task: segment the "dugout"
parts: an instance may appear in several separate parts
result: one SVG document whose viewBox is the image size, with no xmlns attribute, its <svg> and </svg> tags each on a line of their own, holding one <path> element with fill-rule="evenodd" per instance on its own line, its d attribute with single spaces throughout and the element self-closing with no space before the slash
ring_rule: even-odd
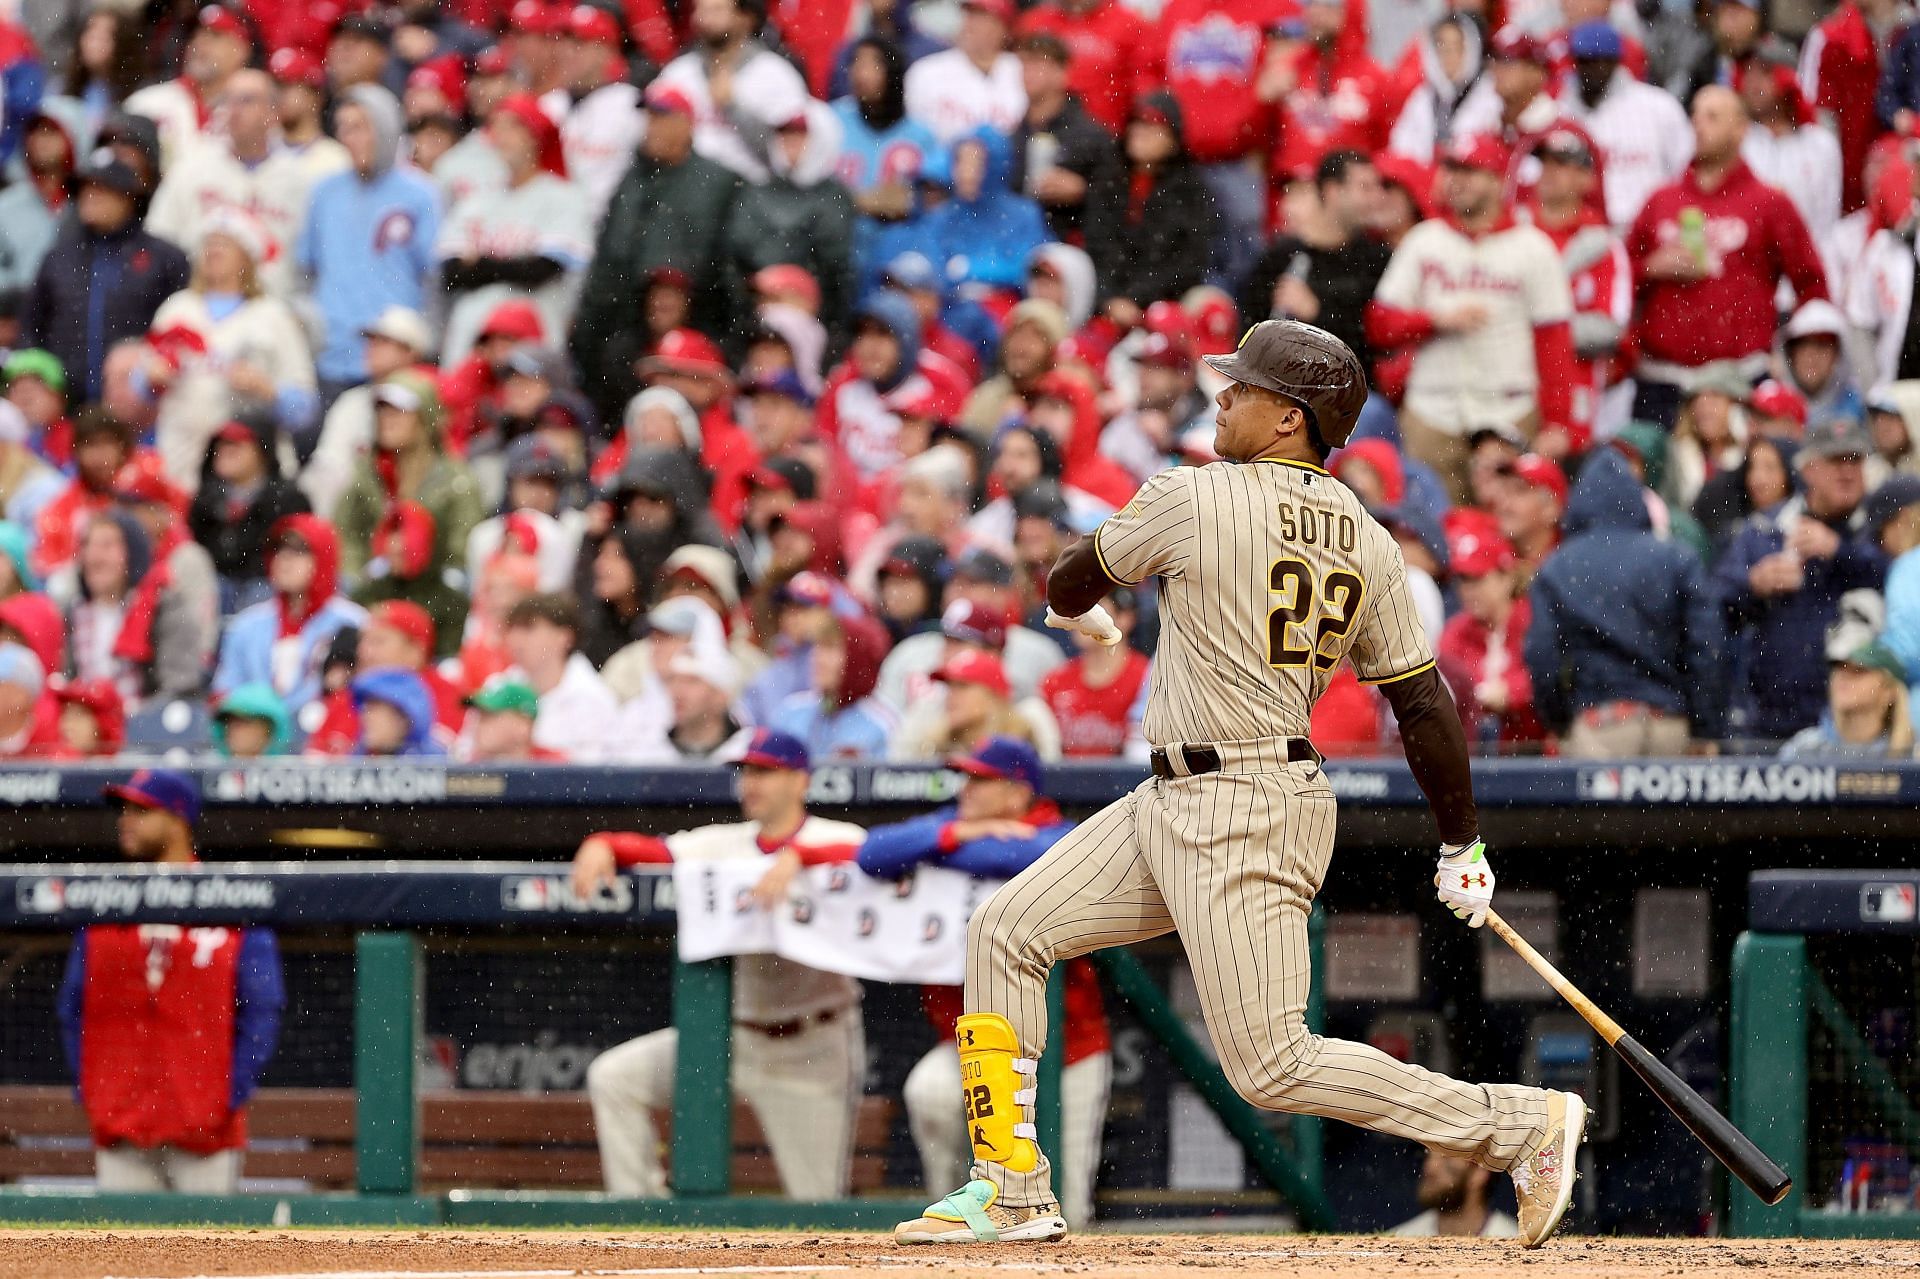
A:
<svg viewBox="0 0 1920 1279">
<path fill-rule="evenodd" d="M 1854 768 L 1755 759 L 1579 765 L 1548 761 L 1485 761 L 1475 770 L 1508 918 L 1650 1048 L 1711 1099 L 1726 1104 L 1729 956 L 1745 921 L 1747 875 L 1767 867 L 1894 867 L 1911 860 L 1920 767 Z M 1593 1089 L 1596 1162 L 1576 1204 L 1577 1228 L 1694 1232 L 1728 1203 L 1724 1179 L 1680 1127 L 1493 938 L 1462 929 L 1430 899 L 1431 822 L 1403 765 L 1357 762 L 1328 768 L 1341 802 L 1340 848 L 1326 890 L 1326 960 L 1318 974 L 1327 1028 L 1472 1077 L 1521 1078 Z M 331 766 L 286 763 L 205 770 L 207 858 L 339 858 L 348 843 L 360 859 L 564 859 L 584 834 L 611 826 L 663 831 L 723 818 L 732 801 L 726 772 L 704 769 L 467 768 L 447 765 Z M 428 1086 L 464 1093 L 565 1093 L 591 1052 L 667 1021 L 672 983 L 671 921 L 663 913 L 628 930 L 581 928 L 577 919 L 469 928 L 439 923 L 418 932 L 429 1049 L 420 1069 Z M 1225 1132 L 1176 1069 L 1172 1053 L 1130 1014 L 1116 1013 L 1116 1084 L 1101 1173 L 1101 1217 L 1290 1218 L 1242 1141 Z M 268 1086 L 342 1090 L 352 1084 L 354 941 L 341 925 L 289 933 L 289 975 L 302 1016 L 265 1079 Z M 47 862 L 111 857 L 111 823 L 96 797 L 127 769 L 80 767 L 0 771 L 13 875 Z M 55 1088 L 64 1080 L 49 1021 L 61 940 L 7 916 L 0 944 L 0 1085 Z M 1411 1215 L 1418 1156 L 1411 1148 L 1326 1123 L 1324 1191 L 1340 1229 L 1373 1229 Z M 872 822 L 908 817 L 950 797 L 955 779 L 934 768 L 831 767 L 816 773 L 814 800 L 822 812 Z M 910 989 L 868 985 L 869 1098 L 886 1098 L 930 1039 Z M 870 1186 L 917 1195 L 917 1161 L 895 1113 L 862 1140 Z M 1060 766 L 1049 788 L 1070 812 L 1085 815 L 1141 778 L 1130 765 Z M 1136 947 L 1140 970 L 1163 990 L 1176 1017 L 1197 1026 L 1174 946 Z M 1286 1155 L 1312 1157 L 1313 1141 L 1280 1117 L 1260 1117 Z"/>
</svg>

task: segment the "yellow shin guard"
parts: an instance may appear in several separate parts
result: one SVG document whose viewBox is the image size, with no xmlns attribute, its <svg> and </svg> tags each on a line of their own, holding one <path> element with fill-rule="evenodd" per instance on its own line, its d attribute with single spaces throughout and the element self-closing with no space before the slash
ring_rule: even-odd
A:
<svg viewBox="0 0 1920 1279">
<path fill-rule="evenodd" d="M 1031 1111 L 1035 1101 L 1037 1063 L 1019 1056 L 1018 1038 L 1009 1021 L 998 1014 L 967 1014 L 958 1019 L 956 1030 L 964 1104 L 974 1155 L 980 1161 L 994 1163 L 1016 1173 L 1031 1172 L 1038 1166 L 1039 1154 Z"/>
</svg>

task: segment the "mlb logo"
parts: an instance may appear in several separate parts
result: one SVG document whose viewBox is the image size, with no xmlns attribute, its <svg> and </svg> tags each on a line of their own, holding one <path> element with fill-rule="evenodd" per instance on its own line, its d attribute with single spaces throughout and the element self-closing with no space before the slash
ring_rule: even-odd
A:
<svg viewBox="0 0 1920 1279">
<path fill-rule="evenodd" d="M 1863 922 L 1894 924 L 1912 923 L 1920 913 L 1920 890 L 1913 882 L 1899 883 L 1871 883 L 1862 886 L 1860 904 L 1860 917 Z"/>
<path fill-rule="evenodd" d="M 1621 794 L 1621 779 L 1618 769 L 1583 770 L 1578 776 L 1577 783 L 1578 792 L 1582 798 L 1598 800 L 1617 800 Z"/>
<path fill-rule="evenodd" d="M 64 881 L 57 878 L 21 881 L 16 886 L 16 908 L 22 913 L 45 914 L 60 913 L 64 908 Z"/>
<path fill-rule="evenodd" d="M 508 911 L 540 912 L 549 909 L 553 888 L 547 879 L 538 877 L 523 877 L 504 881 L 502 886 L 503 906 Z"/>
</svg>

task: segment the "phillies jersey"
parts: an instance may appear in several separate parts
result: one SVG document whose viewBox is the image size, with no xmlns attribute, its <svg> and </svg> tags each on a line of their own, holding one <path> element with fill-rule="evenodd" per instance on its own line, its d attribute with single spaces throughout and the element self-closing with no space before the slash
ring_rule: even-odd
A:
<svg viewBox="0 0 1920 1279">
<path fill-rule="evenodd" d="M 1573 309 L 1565 275 L 1553 243 L 1536 227 L 1510 222 L 1478 237 L 1468 235 L 1447 219 L 1437 218 L 1419 223 L 1399 244 L 1376 291 L 1376 301 L 1390 308 L 1427 315 L 1474 303 L 1487 308 L 1487 322 L 1473 332 L 1435 335 L 1415 351 L 1407 385 L 1406 408 L 1436 428 L 1462 434 L 1480 425 L 1516 425 L 1534 411 L 1549 388 L 1542 388 L 1536 360 L 1535 329 L 1569 320 Z"/>
<path fill-rule="evenodd" d="M 1069 757 L 1114 757 L 1120 755 L 1127 736 L 1129 712 L 1149 676 L 1150 664 L 1144 655 L 1127 649 L 1125 663 L 1114 681 L 1097 688 L 1085 682 L 1085 657 L 1073 659 L 1049 672 L 1039 684 L 1039 694 L 1055 717 L 1061 736 L 1062 754 Z"/>
<path fill-rule="evenodd" d="M 1115 581 L 1135 585 L 1152 575 L 1162 578 L 1161 629 L 1142 728 L 1150 745 L 1244 741 L 1307 736 L 1311 707 L 1325 691 L 1340 661 L 1350 659 L 1362 682 L 1387 684 L 1428 669 L 1434 661 L 1398 545 L 1348 488 L 1320 467 L 1300 461 L 1263 460 L 1168 469 L 1148 479 L 1129 504 L 1094 531 L 1094 547 L 1104 571 Z"/>
<path fill-rule="evenodd" d="M 294 266 L 294 249 L 304 225 L 310 200 L 309 167 L 298 154 L 278 146 L 258 165 L 248 165 L 235 158 L 225 138 L 202 135 L 187 140 L 156 191 L 146 223 L 147 231 L 191 251 L 198 245 L 208 220 L 229 211 L 249 216 L 263 234 L 264 244 L 257 277 L 263 289 L 290 301 L 303 287 Z"/>
<path fill-rule="evenodd" d="M 567 332 L 576 295 L 575 276 L 591 259 L 595 242 L 591 199 L 578 184 L 542 172 L 520 186 L 476 193 L 451 212 L 435 248 L 441 262 L 465 258 L 517 258 L 537 255 L 561 263 L 564 273 L 533 291 L 497 284 L 458 295 L 450 310 L 442 359 L 450 363 L 465 355 L 484 320 L 503 301 L 531 296 L 539 308 L 547 333 Z"/>
</svg>

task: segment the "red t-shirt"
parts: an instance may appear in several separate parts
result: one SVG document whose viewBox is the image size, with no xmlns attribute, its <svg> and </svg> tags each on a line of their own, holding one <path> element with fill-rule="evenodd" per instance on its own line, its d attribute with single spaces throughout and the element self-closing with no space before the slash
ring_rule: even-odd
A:
<svg viewBox="0 0 1920 1279">
<path fill-rule="evenodd" d="M 1054 715 L 1060 729 L 1063 755 L 1070 757 L 1112 757 L 1120 754 L 1128 732 L 1128 716 L 1148 675 L 1151 665 L 1144 655 L 1130 650 L 1118 678 L 1103 687 L 1090 687 L 1085 681 L 1085 659 L 1080 656 L 1054 669 L 1043 678 L 1039 686 L 1040 695 Z"/>
</svg>

